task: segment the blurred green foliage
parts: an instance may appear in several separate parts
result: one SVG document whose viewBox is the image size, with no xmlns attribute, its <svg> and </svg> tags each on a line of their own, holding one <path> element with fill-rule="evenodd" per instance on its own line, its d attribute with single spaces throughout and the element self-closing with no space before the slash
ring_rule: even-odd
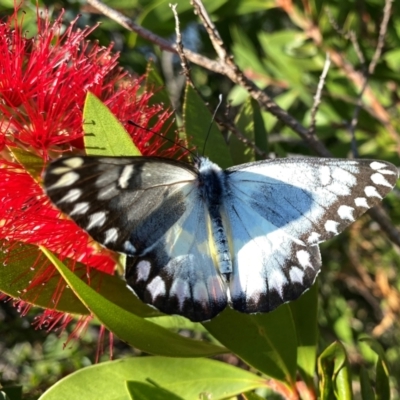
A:
<svg viewBox="0 0 400 400">
<path fill-rule="evenodd" d="M 277 2 L 265 0 L 206 0 L 205 4 L 225 44 L 240 67 L 283 108 L 305 126 L 309 126 L 311 108 L 327 52 L 331 52 L 332 64 L 322 94 L 322 102 L 317 115 L 317 136 L 336 157 L 351 156 L 351 136 L 348 129 L 362 84 L 358 79 L 372 57 L 376 48 L 383 11 L 383 1 L 366 0 L 362 2 L 331 0 L 282 2 L 287 8 L 277 7 Z M 342 352 L 342 347 L 331 344 L 339 339 L 345 348 L 351 383 L 357 398 L 369 398 L 370 392 L 366 384 L 360 390 L 360 381 L 384 382 L 385 370 L 383 364 L 388 366 L 391 398 L 400 398 L 400 280 L 399 275 L 400 255 L 374 221 L 365 216 L 352 225 L 347 231 L 322 246 L 323 268 L 319 278 L 319 354 L 325 349 L 323 361 L 328 362 L 334 351 Z M 96 325 L 90 326 L 78 342 L 72 341 L 63 349 L 70 327 L 60 337 L 27 327 L 36 311 L 21 320 L 9 304 L 2 304 L 0 328 L 0 381 L 4 384 L 20 384 L 32 399 L 62 377 L 94 362 L 99 331 Z M 387 160 L 399 165 L 400 137 L 395 133 L 399 130 L 400 30 L 400 2 L 394 2 L 384 48 L 375 72 L 369 79 L 369 90 L 365 93 L 356 131 L 357 146 L 360 156 Z M 168 88 L 178 115 L 183 116 L 182 105 L 194 105 L 185 101 L 179 58 L 162 51 L 156 46 L 101 15 L 82 0 L 38 3 L 55 17 L 63 10 L 66 25 L 80 14 L 77 25 L 82 27 L 102 22 L 91 36 L 105 45 L 114 42 L 114 50 L 120 52 L 120 64 L 133 74 L 145 74 L 150 60 Z M 273 116 L 260 109 L 242 88 L 236 86 L 226 78 L 191 64 L 192 79 L 210 110 L 214 110 L 220 93 L 230 101 L 230 107 L 225 107 L 219 113 L 229 115 L 249 138 L 265 151 L 281 156 L 292 155 L 316 155 L 293 131 Z M 106 2 L 159 36 L 174 40 L 174 18 L 166 0 L 114 1 Z M 177 0 L 184 46 L 211 58 L 215 58 L 215 53 L 204 29 L 199 25 L 188 0 Z M 230 155 L 235 163 L 249 161 L 258 157 L 233 136 Z M 34 35 L 36 27 L 36 7 L 34 1 L 25 1 L 22 6 L 27 35 Z M 384 202 L 395 226 L 400 224 L 399 190 L 395 190 Z M 329 13 L 344 32 L 353 31 L 366 62 L 361 62 L 351 41 L 333 27 Z M 114 348 L 114 359 L 129 354 L 128 347 L 117 342 Z M 0 5 L 2 16 L 12 13 L 13 1 L 1 0 Z M 381 345 L 380 351 L 369 342 L 359 341 L 366 335 L 375 337 Z M 199 138 L 198 134 L 191 133 L 189 123 L 186 132 L 189 137 Z M 256 129 L 248 129 L 250 122 Z M 216 149 L 208 144 L 210 152 Z"/>
</svg>

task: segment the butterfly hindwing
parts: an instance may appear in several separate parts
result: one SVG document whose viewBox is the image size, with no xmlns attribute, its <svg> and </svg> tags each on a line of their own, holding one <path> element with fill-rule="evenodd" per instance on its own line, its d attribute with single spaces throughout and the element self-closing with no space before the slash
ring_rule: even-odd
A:
<svg viewBox="0 0 400 400">
<path fill-rule="evenodd" d="M 230 281 L 230 289 L 233 308 L 246 312 L 270 311 L 280 304 L 294 299 L 311 286 L 320 269 L 321 263 L 318 244 L 339 233 L 358 217 L 381 200 L 396 183 L 398 172 L 394 166 L 388 163 L 366 160 L 344 160 L 311 158 L 301 159 L 295 158 L 263 161 L 234 167 L 227 170 L 228 194 L 224 206 L 225 221 L 230 231 L 233 271 Z"/>
<path fill-rule="evenodd" d="M 171 227 L 157 244 L 146 256 L 133 259 L 128 258 L 125 277 L 128 284 L 143 301 L 168 314 L 178 314 L 183 315 L 193 321 L 203 321 L 213 318 L 227 306 L 227 287 L 216 266 L 210 250 L 209 224 L 207 210 L 194 194 L 186 199 L 190 206 L 175 226 Z"/>
</svg>

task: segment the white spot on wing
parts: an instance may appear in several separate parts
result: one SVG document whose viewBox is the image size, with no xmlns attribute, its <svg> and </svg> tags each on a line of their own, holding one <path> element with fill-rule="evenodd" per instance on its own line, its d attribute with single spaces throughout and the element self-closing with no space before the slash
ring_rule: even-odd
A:
<svg viewBox="0 0 400 400">
<path fill-rule="evenodd" d="M 392 188 L 393 185 L 392 185 L 387 181 L 383 175 L 379 173 L 376 173 L 371 176 L 371 180 L 376 184 L 377 184 L 388 187 Z"/>
<path fill-rule="evenodd" d="M 365 193 L 367 197 L 377 197 L 381 199 L 382 199 L 382 197 L 377 191 L 375 187 L 371 186 L 366 186 L 364 190 Z"/>
<path fill-rule="evenodd" d="M 114 228 L 109 228 L 105 233 L 105 239 L 103 243 L 105 245 L 108 243 L 114 243 L 118 238 L 118 229 Z"/>
<path fill-rule="evenodd" d="M 197 301 L 204 304 L 204 303 L 208 303 L 209 296 L 208 295 L 207 289 L 203 281 L 197 281 L 193 289 L 193 298 Z"/>
<path fill-rule="evenodd" d="M 299 268 L 295 266 L 293 266 L 290 270 L 289 274 L 291 282 L 293 283 L 297 282 L 299 283 L 303 283 L 304 271 L 303 271 Z"/>
<path fill-rule="evenodd" d="M 329 166 L 322 166 L 320 169 L 320 171 L 319 178 L 322 185 L 325 186 L 331 183 L 332 178 L 331 175 L 331 170 Z"/>
<path fill-rule="evenodd" d="M 57 202 L 57 203 L 68 202 L 66 203 L 74 202 L 81 196 L 82 192 L 80 189 L 71 189 L 64 197 Z"/>
<path fill-rule="evenodd" d="M 147 290 L 150 292 L 153 302 L 159 295 L 164 296 L 166 293 L 166 288 L 165 283 L 161 277 L 160 276 L 156 276 L 147 286 Z"/>
<path fill-rule="evenodd" d="M 270 290 L 275 289 L 279 294 L 282 298 L 282 292 L 283 286 L 287 284 L 287 279 L 283 273 L 279 270 L 275 269 L 268 277 L 268 285 Z"/>
<path fill-rule="evenodd" d="M 396 172 L 389 170 L 384 170 L 383 169 L 379 170 L 380 175 L 381 174 L 388 175 L 396 175 Z"/>
<path fill-rule="evenodd" d="M 170 292 L 170 296 L 176 296 L 178 300 L 180 310 L 182 310 L 184 303 L 190 296 L 190 291 L 189 284 L 186 280 L 177 278 L 175 278 L 171 287 Z"/>
<path fill-rule="evenodd" d="M 76 182 L 79 178 L 80 177 L 78 173 L 72 171 L 66 173 L 54 184 L 49 187 L 48 190 L 53 190 L 51 189 L 58 188 L 68 186 L 69 186 Z"/>
<path fill-rule="evenodd" d="M 128 187 L 129 179 L 130 179 L 132 175 L 134 170 L 134 166 L 132 165 L 126 165 L 123 169 L 123 170 L 118 180 L 119 185 L 122 189 L 126 189 Z"/>
<path fill-rule="evenodd" d="M 319 241 L 320 234 L 316 232 L 312 232 L 308 238 L 307 241 L 309 243 L 318 243 Z"/>
<path fill-rule="evenodd" d="M 106 219 L 106 213 L 101 211 L 102 212 L 97 212 L 93 214 L 89 217 L 89 222 L 86 228 L 88 230 L 89 230 L 94 227 L 100 227 L 105 223 Z"/>
<path fill-rule="evenodd" d="M 339 224 L 338 222 L 331 220 L 327 220 L 324 226 L 327 232 L 331 232 L 335 234 L 338 234 L 337 227 Z"/>
<path fill-rule="evenodd" d="M 310 253 L 305 250 L 298 250 L 296 254 L 298 260 L 300 264 L 303 268 L 307 268 L 307 267 L 311 266 L 310 259 Z"/>
<path fill-rule="evenodd" d="M 124 249 L 129 253 L 127 254 L 134 254 L 136 253 L 136 249 L 134 245 L 129 241 L 127 239 L 123 245 Z"/>
<path fill-rule="evenodd" d="M 356 197 L 354 201 L 356 206 L 361 207 L 369 208 L 369 206 L 367 202 L 366 198 L 362 197 L 358 197 L 357 199 Z"/>
<path fill-rule="evenodd" d="M 49 170 L 53 174 L 57 175 L 61 175 L 66 173 L 72 170 L 68 167 L 56 167 Z"/>
<path fill-rule="evenodd" d="M 386 164 L 375 161 L 373 161 L 370 165 L 371 168 L 375 170 L 378 170 L 382 168 L 386 167 Z"/>
<path fill-rule="evenodd" d="M 147 281 L 148 278 L 150 273 L 151 267 L 151 263 L 147 260 L 142 260 L 137 264 L 136 268 L 137 270 L 137 281 Z"/>
<path fill-rule="evenodd" d="M 356 220 L 354 219 L 353 214 L 354 208 L 349 206 L 343 205 L 341 205 L 338 210 L 338 214 L 341 219 L 346 219 L 352 221 Z"/>
<path fill-rule="evenodd" d="M 70 158 L 63 160 L 63 164 L 71 168 L 78 168 L 83 165 L 84 161 L 84 159 L 80 157 L 74 157 Z"/>
<path fill-rule="evenodd" d="M 87 202 L 82 202 L 75 204 L 74 208 L 69 214 L 69 215 L 82 214 L 86 213 L 89 209 L 89 203 Z"/>
</svg>

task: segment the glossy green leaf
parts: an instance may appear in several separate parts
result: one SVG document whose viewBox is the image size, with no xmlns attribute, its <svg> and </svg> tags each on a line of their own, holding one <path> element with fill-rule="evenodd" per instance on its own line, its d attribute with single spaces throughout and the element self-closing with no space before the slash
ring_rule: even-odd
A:
<svg viewBox="0 0 400 400">
<path fill-rule="evenodd" d="M 84 138 L 86 153 L 90 155 L 119 156 L 138 156 L 141 154 L 134 144 L 131 138 L 122 125 L 112 113 L 107 106 L 102 103 L 94 94 L 88 93 L 85 101 L 83 117 L 84 118 L 83 127 L 85 134 Z"/>
<path fill-rule="evenodd" d="M 316 359 L 318 340 L 317 313 L 318 309 L 318 285 L 316 282 L 312 287 L 297 300 L 289 303 L 296 329 L 298 346 L 297 353 L 297 364 L 304 381 L 308 387 L 313 388 L 314 386 L 314 376 L 316 364 Z"/>
<path fill-rule="evenodd" d="M 39 307 L 72 314 L 83 315 L 89 315 L 89 311 L 71 289 L 59 287 L 64 278 L 56 270 L 51 279 L 44 284 L 38 284 L 26 291 L 24 290 L 30 286 L 30 282 L 36 277 L 39 268 L 49 263 L 48 259 L 37 246 L 22 244 L 16 244 L 7 252 L 0 252 L 0 263 L 4 265 L 0 269 L 0 291 L 14 298 L 20 298 L 26 302 Z M 160 312 L 140 301 L 126 286 L 125 282 L 120 278 L 91 268 L 89 278 L 87 267 L 79 263 L 75 263 L 73 273 L 78 277 L 86 282 L 101 295 L 120 307 L 142 317 L 152 317 L 161 315 Z"/>
<path fill-rule="evenodd" d="M 127 400 L 131 398 L 126 389 L 126 381 L 133 381 L 148 383 L 172 392 L 176 395 L 188 400 L 203 398 L 210 398 L 214 400 L 223 399 L 260 387 L 266 386 L 266 381 L 257 375 L 218 361 L 207 359 L 192 359 L 157 357 L 135 357 L 102 363 L 85 368 L 73 373 L 61 380 L 41 396 L 39 400 L 57 400 L 64 399 L 67 392 L 70 399 L 100 400 L 108 400 L 112 399 Z"/>
<path fill-rule="evenodd" d="M 375 394 L 371 384 L 367 369 L 362 365 L 361 364 L 360 371 L 360 378 L 361 394 L 362 400 L 375 400 Z"/>
<path fill-rule="evenodd" d="M 0 386 L 1 389 L 0 394 L 0 400 L 1 400 L 2 396 L 4 396 L 4 400 L 21 400 L 22 398 L 22 391 L 23 387 L 21 386 L 10 386 L 2 387 Z"/>
<path fill-rule="evenodd" d="M 268 150 L 268 137 L 264 122 L 258 103 L 249 96 L 246 101 L 242 106 L 235 121 L 236 126 L 246 139 L 255 144 L 257 148 L 266 153 Z M 235 164 L 240 164 L 266 158 L 261 156 L 258 153 L 254 151 L 252 147 L 247 144 L 233 132 L 230 135 L 229 145 L 232 157 Z"/>
<path fill-rule="evenodd" d="M 283 382 L 292 387 L 295 381 L 297 345 L 295 326 L 289 305 L 283 305 L 274 311 L 266 314 L 249 315 L 237 312 L 229 308 L 212 320 L 203 324 L 206 329 L 220 342 L 250 365 L 267 375 Z"/>
<path fill-rule="evenodd" d="M 138 381 L 127 381 L 126 384 L 127 389 L 132 400 L 183 400 L 183 398 L 163 388 L 159 387 L 146 383 Z"/>
<path fill-rule="evenodd" d="M 15 147 L 9 148 L 9 149 L 17 160 L 31 176 L 35 181 L 39 183 L 41 179 L 41 175 L 44 167 L 44 163 L 42 158 L 34 154 L 24 150 Z"/>
<path fill-rule="evenodd" d="M 340 400 L 352 400 L 353 398 L 350 371 L 348 363 L 346 351 L 340 342 L 334 342 L 324 350 L 318 359 L 318 371 L 320 378 L 320 396 L 322 400 L 329 400 L 333 398 Z"/>
<path fill-rule="evenodd" d="M 78 278 L 49 251 L 43 248 L 42 250 L 56 267 L 67 283 L 85 305 L 97 318 L 103 325 L 121 339 L 130 345 L 149 353 L 174 357 L 193 357 L 206 356 L 220 354 L 226 351 L 225 349 L 215 345 L 186 338 L 165 329 L 133 314 L 116 305 L 102 296 Z"/>
<path fill-rule="evenodd" d="M 147 91 L 152 94 L 148 104 L 162 104 L 165 110 L 173 110 L 168 91 L 160 75 L 153 64 L 153 62 L 149 62 L 147 66 L 146 79 L 145 86 Z M 172 113 L 170 117 L 165 121 L 164 126 L 169 130 L 166 132 L 164 132 L 165 137 L 174 142 L 177 140 L 176 133 L 178 127 L 176 121 L 176 116 Z M 158 116 L 156 114 L 149 123 L 150 126 L 158 120 Z M 180 136 L 180 139 L 186 140 L 185 136 L 179 132 Z"/>
<path fill-rule="evenodd" d="M 237 128 L 245 137 L 245 138 L 254 143 L 255 142 L 254 137 L 255 137 L 254 128 L 254 116 L 252 104 L 250 96 L 249 96 L 240 109 L 236 119 L 235 124 Z M 244 163 L 249 162 L 255 161 L 256 159 L 254 151 L 251 147 L 245 144 L 242 139 L 236 136 L 236 133 L 232 132 L 229 139 L 229 146 L 233 161 L 235 165 Z"/>
<path fill-rule="evenodd" d="M 21 299 L 30 304 L 44 308 L 73 314 L 88 315 L 89 311 L 74 293 L 68 289 L 64 289 L 55 302 L 54 301 L 55 294 L 59 293 L 61 276 L 57 273 L 44 285 L 39 284 L 33 287 L 28 291 L 23 291 L 30 286 L 30 282 L 34 279 L 38 272 L 37 269 L 41 266 L 48 264 L 48 260 L 36 246 L 20 243 L 16 243 L 10 248 L 8 243 L 0 243 L 1 250 L 0 253 L 0 291 L 15 299 Z M 35 265 L 36 269 L 33 269 Z"/>
<path fill-rule="evenodd" d="M 226 168 L 232 165 L 232 159 L 226 141 L 217 126 L 215 122 L 211 123 L 212 115 L 205 105 L 204 102 L 190 85 L 187 85 L 186 89 L 184 105 L 184 125 L 188 140 L 190 145 L 194 145 L 199 153 L 202 153 L 206 139 L 205 154 L 211 161 L 215 162 L 222 168 Z M 210 128 L 210 133 L 207 139 L 207 133 Z"/>
<path fill-rule="evenodd" d="M 379 342 L 372 338 L 365 337 L 360 339 L 360 341 L 368 343 L 373 351 L 378 355 L 378 358 L 376 366 L 376 383 L 375 387 L 376 391 L 376 400 L 390 400 L 390 383 L 389 379 L 390 375 L 388 363 L 385 353 L 382 347 Z"/>
</svg>

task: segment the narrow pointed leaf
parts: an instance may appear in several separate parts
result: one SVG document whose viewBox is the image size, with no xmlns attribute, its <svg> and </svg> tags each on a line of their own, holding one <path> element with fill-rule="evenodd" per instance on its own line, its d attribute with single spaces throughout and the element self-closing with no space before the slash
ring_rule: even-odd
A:
<svg viewBox="0 0 400 400">
<path fill-rule="evenodd" d="M 122 340 L 133 346 L 151 354 L 163 355 L 173 357 L 196 357 L 220 354 L 226 351 L 225 349 L 215 345 L 186 338 L 165 329 L 123 309 L 102 296 L 78 278 L 50 252 L 46 249 L 42 248 L 42 250 L 56 267 L 67 283 L 85 305 L 97 318 L 105 327 L 114 333 Z"/>
<path fill-rule="evenodd" d="M 134 144 L 131 138 L 122 125 L 112 113 L 107 106 L 102 103 L 94 94 L 88 93 L 85 101 L 83 117 L 83 127 L 85 134 L 84 138 L 86 151 L 88 155 L 121 156 L 137 156 L 141 154 Z"/>
</svg>

